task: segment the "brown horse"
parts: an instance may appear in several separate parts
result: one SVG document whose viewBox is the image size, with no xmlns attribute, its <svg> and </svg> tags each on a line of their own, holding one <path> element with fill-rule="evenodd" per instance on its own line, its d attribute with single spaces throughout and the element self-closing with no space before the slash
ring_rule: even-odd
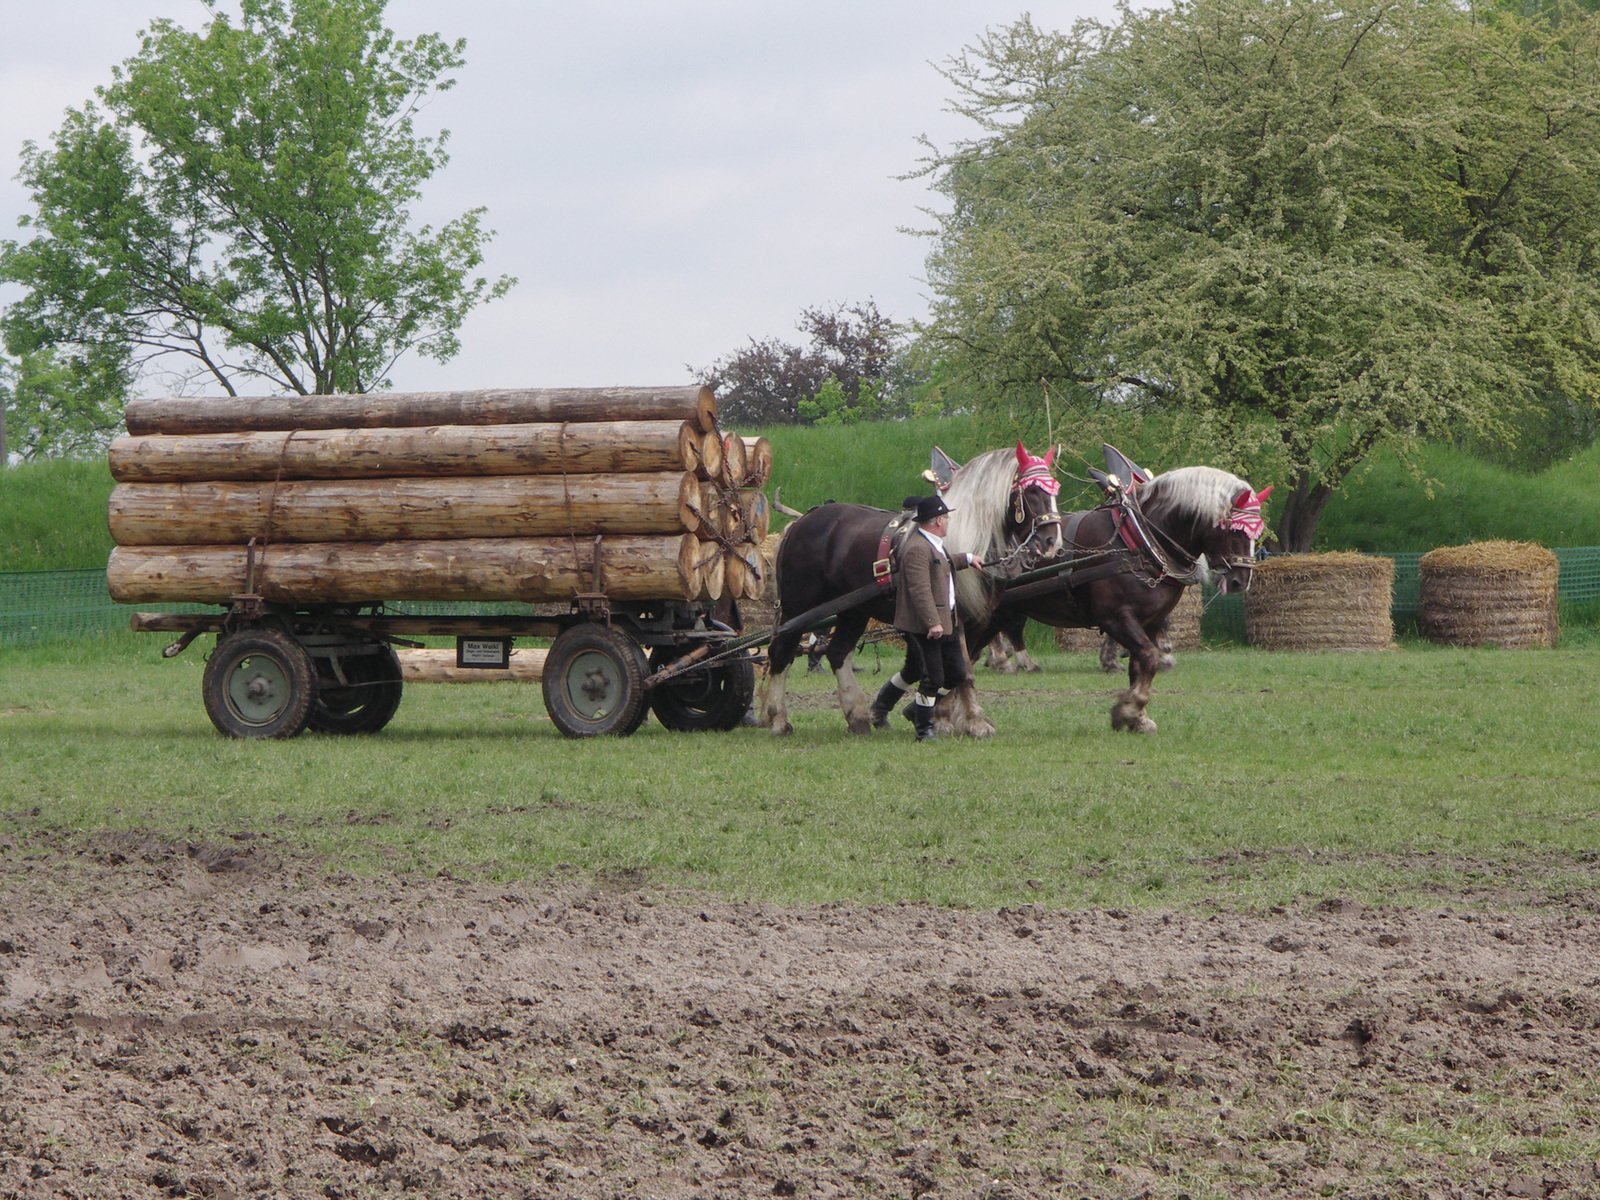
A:
<svg viewBox="0 0 1600 1200">
<path fill-rule="evenodd" d="M 1113 729 L 1150 733 L 1157 728 L 1145 711 L 1162 654 L 1158 642 L 1185 587 L 1208 579 L 1223 593 L 1250 587 L 1257 541 L 1263 532 L 1262 504 L 1271 488 L 1257 494 L 1243 478 L 1214 468 L 1197 466 L 1174 470 L 1127 488 L 1115 487 L 1110 501 L 1095 510 L 1067 514 L 1063 520 L 1065 547 L 1062 575 L 1014 587 L 972 571 L 957 574 L 958 598 L 967 627 L 969 652 L 975 653 L 999 632 L 1016 628 L 1023 617 L 1058 627 L 1097 627 L 1129 651 L 1129 685 L 1111 709 Z M 958 730 L 979 720 L 974 689 L 966 684 L 949 698 L 949 712 L 942 715 Z M 1094 569 L 1073 570 L 1074 562 L 1092 562 Z M 952 517 L 951 541 L 958 536 Z"/>
<path fill-rule="evenodd" d="M 884 560 L 881 539 L 896 514 L 867 506 L 829 502 L 809 511 L 786 528 L 776 557 L 780 627 L 804 613 L 858 597 L 833 615 L 826 656 L 835 676 L 840 705 L 851 732 L 866 733 L 871 727 L 870 702 L 854 675 L 853 653 L 871 619 L 893 623 L 894 589 L 887 577 L 875 588 L 874 564 Z M 943 494 L 963 532 L 946 538 L 950 552 L 971 551 L 990 564 L 1004 560 L 1029 563 L 1059 556 L 1062 547 L 1060 517 L 1055 500 L 1058 486 L 1050 473 L 1051 455 L 1036 459 L 1018 443 L 1017 448 L 988 451 L 961 467 Z M 765 724 L 777 735 L 791 732 L 786 703 L 786 672 L 794 661 L 804 629 L 773 637 L 768 650 L 769 672 L 762 711 Z M 957 731 L 986 737 L 994 728 L 973 705 L 973 717 L 958 724 Z"/>
</svg>

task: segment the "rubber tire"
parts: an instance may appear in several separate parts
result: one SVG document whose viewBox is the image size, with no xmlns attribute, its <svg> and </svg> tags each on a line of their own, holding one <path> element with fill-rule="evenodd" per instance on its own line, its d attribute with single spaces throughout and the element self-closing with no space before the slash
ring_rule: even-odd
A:
<svg viewBox="0 0 1600 1200">
<path fill-rule="evenodd" d="M 608 735 L 626 736 L 637 730 L 647 712 L 644 681 L 648 667 L 644 651 L 633 637 L 614 627 L 589 622 L 564 630 L 553 642 L 547 656 L 541 681 L 546 710 L 554 725 L 567 737 L 580 738 Z"/>
<path fill-rule="evenodd" d="M 650 689 L 650 706 L 663 727 L 678 732 L 730 731 L 740 726 L 754 696 L 756 683 L 753 662 L 747 657 L 737 657 L 715 667 L 690 672 Z M 682 653 L 672 647 L 657 647 L 650 652 L 649 665 L 652 673 L 675 660 Z"/>
<path fill-rule="evenodd" d="M 397 655 L 390 645 L 378 645 L 373 653 L 344 656 L 344 672 L 350 687 L 341 687 L 331 673 L 331 662 L 327 671 L 319 671 L 319 688 L 306 724 L 314 732 L 340 736 L 371 735 L 383 729 L 395 715 L 403 696 L 402 672 Z"/>
<path fill-rule="evenodd" d="M 294 737 L 305 729 L 317 690 L 312 663 L 305 649 L 290 634 L 274 629 L 253 629 L 222 637 L 208 659 L 202 678 L 202 695 L 208 715 L 218 731 L 229 737 L 253 739 L 281 739 Z"/>
</svg>

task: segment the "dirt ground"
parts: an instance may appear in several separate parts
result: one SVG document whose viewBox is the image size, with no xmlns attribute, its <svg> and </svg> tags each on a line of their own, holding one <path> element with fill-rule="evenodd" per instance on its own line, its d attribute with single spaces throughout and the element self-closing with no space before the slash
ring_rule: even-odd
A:
<svg viewBox="0 0 1600 1200">
<path fill-rule="evenodd" d="M 0 1196 L 9 1197 L 985 1197 L 1599 1197 L 1600 917 L 1577 907 L 1531 915 L 1373 910 L 1339 899 L 1267 916 L 731 905 L 556 882 L 512 889 L 446 879 L 338 879 L 257 839 L 194 847 L 125 837 L 69 848 L 0 833 Z"/>
</svg>

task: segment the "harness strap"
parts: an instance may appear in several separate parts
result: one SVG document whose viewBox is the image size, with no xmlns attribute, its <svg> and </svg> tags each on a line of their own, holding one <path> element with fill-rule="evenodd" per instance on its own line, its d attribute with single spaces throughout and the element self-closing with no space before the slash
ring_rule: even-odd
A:
<svg viewBox="0 0 1600 1200">
<path fill-rule="evenodd" d="M 877 556 L 871 564 L 871 569 L 874 583 L 879 590 L 887 590 L 892 587 L 895 567 L 895 550 L 904 537 L 910 523 L 910 514 L 903 512 L 891 518 L 881 533 L 877 550 Z"/>
</svg>

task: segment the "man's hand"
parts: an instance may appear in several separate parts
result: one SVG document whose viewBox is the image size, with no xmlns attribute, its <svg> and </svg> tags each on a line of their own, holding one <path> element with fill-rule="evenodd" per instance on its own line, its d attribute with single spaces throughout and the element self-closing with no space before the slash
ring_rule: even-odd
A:
<svg viewBox="0 0 1600 1200">
<path fill-rule="evenodd" d="M 930 640 L 937 640 L 943 637 L 944 631 L 942 625 L 936 624 L 930 627 L 927 635 Z"/>
</svg>

